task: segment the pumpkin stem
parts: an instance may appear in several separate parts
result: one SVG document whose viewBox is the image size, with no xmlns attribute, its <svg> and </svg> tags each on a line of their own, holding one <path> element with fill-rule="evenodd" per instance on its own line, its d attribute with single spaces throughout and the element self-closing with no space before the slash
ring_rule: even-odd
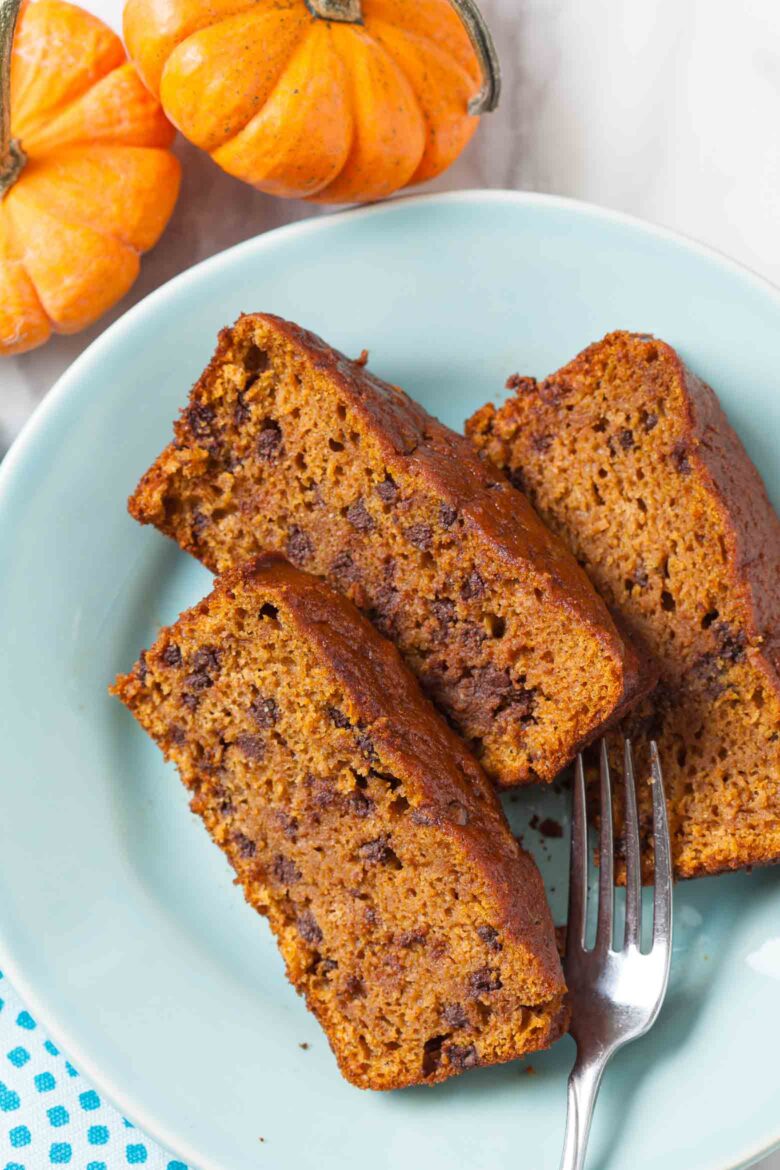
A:
<svg viewBox="0 0 780 1170">
<path fill-rule="evenodd" d="M 351 23 L 360 23 L 362 19 L 362 9 L 361 0 L 306 0 L 307 7 L 315 16 L 324 20 Z"/>
<path fill-rule="evenodd" d="M 467 32 L 481 69 L 482 83 L 480 90 L 468 103 L 468 114 L 475 116 L 490 112 L 498 106 L 501 86 L 500 64 L 491 33 L 477 5 L 475 0 L 449 0 L 460 18 Z M 304 0 L 314 16 L 325 20 L 352 23 L 360 23 L 362 19 L 362 9 L 361 0 Z"/>
<path fill-rule="evenodd" d="M 501 86 L 500 62 L 491 33 L 476 3 L 472 0 L 449 0 L 459 16 L 469 36 L 482 72 L 482 85 L 479 92 L 471 99 L 468 105 L 469 114 L 476 116 L 493 111 L 498 106 Z"/>
<path fill-rule="evenodd" d="M 21 0 L 0 0 L 0 199 L 18 178 L 26 161 L 26 157 L 19 142 L 11 137 L 10 87 L 11 57 L 14 34 L 21 3 Z"/>
</svg>

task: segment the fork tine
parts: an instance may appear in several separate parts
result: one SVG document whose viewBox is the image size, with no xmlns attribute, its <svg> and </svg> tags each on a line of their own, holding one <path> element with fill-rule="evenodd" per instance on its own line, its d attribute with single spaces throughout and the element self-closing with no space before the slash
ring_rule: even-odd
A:
<svg viewBox="0 0 780 1170">
<path fill-rule="evenodd" d="M 583 759 L 581 752 L 577 757 L 574 780 L 570 854 L 569 889 L 569 898 L 567 924 L 567 952 L 576 945 L 580 947 L 584 946 L 587 903 L 587 825 L 585 801 L 585 785 Z"/>
<path fill-rule="evenodd" d="M 654 841 L 655 871 L 653 945 L 666 945 L 671 952 L 672 909 L 672 880 L 669 832 L 664 787 L 659 755 L 655 741 L 651 741 L 651 773 L 654 821 Z"/>
<path fill-rule="evenodd" d="M 641 865 L 635 780 L 630 739 L 625 738 L 624 743 L 624 771 L 625 793 L 624 832 L 626 847 L 626 889 L 624 947 L 640 946 L 642 913 L 641 900 L 642 888 Z"/>
<path fill-rule="evenodd" d="M 612 947 L 614 890 L 613 863 L 613 827 L 610 772 L 606 739 L 602 739 L 600 755 L 600 823 L 599 846 L 599 897 L 596 947 Z"/>
</svg>

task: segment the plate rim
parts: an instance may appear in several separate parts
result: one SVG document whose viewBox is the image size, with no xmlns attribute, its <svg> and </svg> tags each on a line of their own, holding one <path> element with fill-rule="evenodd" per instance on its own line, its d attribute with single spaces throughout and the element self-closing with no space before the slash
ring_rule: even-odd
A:
<svg viewBox="0 0 780 1170">
<path fill-rule="evenodd" d="M 356 220 L 392 214 L 412 204 L 459 203 L 513 203 L 522 206 L 541 206 L 569 211 L 579 216 L 619 224 L 636 229 L 651 237 L 677 244 L 707 260 L 715 262 L 734 275 L 747 280 L 780 304 L 780 286 L 723 251 L 690 235 L 632 214 L 568 196 L 498 188 L 470 188 L 456 191 L 398 195 L 382 202 L 338 210 L 329 214 L 315 215 L 261 232 L 201 260 L 175 275 L 148 293 L 108 325 L 70 364 L 58 377 L 27 419 L 0 463 L 0 509 L 7 480 L 50 414 L 56 412 L 62 399 L 69 393 L 70 384 L 77 381 L 83 367 L 98 359 L 103 348 L 111 344 L 114 336 L 147 315 L 195 277 L 219 268 L 239 252 L 262 251 L 267 241 L 304 236 L 324 230 L 347 219 Z"/>
<path fill-rule="evenodd" d="M 652 238 L 673 244 L 724 269 L 770 297 L 780 309 L 780 287 L 745 264 L 690 235 L 635 215 L 566 196 L 499 188 L 493 189 L 470 188 L 456 191 L 402 194 L 380 203 L 338 210 L 328 215 L 314 215 L 251 236 L 188 267 L 154 289 L 104 329 L 59 376 L 31 414 L 0 463 L 0 538 L 4 521 L 5 501 L 28 457 L 77 392 L 83 370 L 101 360 L 102 352 L 113 345 L 115 337 L 153 313 L 194 279 L 200 279 L 232 261 L 237 254 L 261 252 L 279 240 L 326 232 L 345 221 L 391 215 L 413 204 L 485 204 L 509 203 L 525 207 L 557 208 L 581 218 L 626 226 Z M 36 1019 L 85 1076 L 124 1117 L 130 1113 L 133 1124 L 174 1157 L 183 1157 L 192 1170 L 225 1170 L 197 1151 L 180 1135 L 170 1134 L 163 1116 L 145 1114 L 141 1106 L 127 1110 L 122 1105 L 122 1091 L 109 1073 L 95 1066 L 54 1008 L 47 1006 L 45 993 L 39 996 L 0 931 L 0 968 Z M 713 1166 L 711 1170 L 745 1170 L 780 1148 L 780 1125 L 774 1136 L 743 1152 L 735 1163 Z"/>
</svg>

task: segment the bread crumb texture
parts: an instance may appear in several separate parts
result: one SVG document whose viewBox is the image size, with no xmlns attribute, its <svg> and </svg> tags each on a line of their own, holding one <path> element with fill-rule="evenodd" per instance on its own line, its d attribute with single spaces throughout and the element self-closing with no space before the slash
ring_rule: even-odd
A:
<svg viewBox="0 0 780 1170">
<path fill-rule="evenodd" d="M 670 346 L 649 336 L 618 332 L 593 345 L 541 384 L 528 377 L 509 379 L 514 395 L 499 409 L 487 405 L 470 420 L 467 429 L 477 449 L 508 474 L 580 562 L 603 597 L 660 662 L 663 677 L 654 697 L 627 717 L 621 728 L 638 746 L 642 777 L 648 778 L 647 741 L 658 739 L 668 800 L 675 867 L 679 876 L 689 877 L 780 860 L 780 525 L 760 478 L 710 389 L 688 370 Z M 641 819 L 647 857 L 651 848 L 651 804 L 646 786 L 642 790 Z"/>
<path fill-rule="evenodd" d="M 114 691 L 178 768 L 197 813 L 234 868 L 248 902 L 270 921 L 292 982 L 322 1023 L 344 1075 L 358 1087 L 382 1089 L 440 1081 L 472 1067 L 506 1061 L 551 1044 L 565 1029 L 564 984 L 540 874 L 514 840 L 486 775 L 421 693 L 396 651 L 343 596 L 277 557 L 265 557 L 224 575 L 208 598 L 163 631 L 130 673 L 118 679 Z"/>
<path fill-rule="evenodd" d="M 435 421 L 399 389 L 383 382 L 297 326 L 268 315 L 254 313 L 222 333 L 216 355 L 195 387 L 175 429 L 175 439 L 144 477 L 130 501 L 130 511 L 140 521 L 154 524 L 217 573 L 266 551 L 280 552 L 298 567 L 328 579 L 394 641 L 425 690 L 466 740 L 492 779 L 501 787 L 552 778 L 576 751 L 650 685 L 634 653 L 618 633 L 608 611 L 563 543 L 542 525 L 526 499 L 477 456 L 469 442 Z"/>
</svg>

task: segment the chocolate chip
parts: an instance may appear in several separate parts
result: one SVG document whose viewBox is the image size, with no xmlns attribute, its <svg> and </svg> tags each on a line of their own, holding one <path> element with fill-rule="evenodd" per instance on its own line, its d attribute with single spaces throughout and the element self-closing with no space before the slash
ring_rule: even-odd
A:
<svg viewBox="0 0 780 1170">
<path fill-rule="evenodd" d="M 413 808 L 410 814 L 410 818 L 414 824 L 424 826 L 431 826 L 439 823 L 438 818 L 432 806 L 421 806 Z"/>
<path fill-rule="evenodd" d="M 343 551 L 338 554 L 330 566 L 330 575 L 343 585 L 355 582 L 360 579 L 360 572 L 349 552 Z"/>
<path fill-rule="evenodd" d="M 563 828 L 559 821 L 549 817 L 545 817 L 538 825 L 539 832 L 545 837 L 550 838 L 563 838 Z"/>
<path fill-rule="evenodd" d="M 481 576 L 476 570 L 472 570 L 461 586 L 460 595 L 463 600 L 470 600 L 480 598 L 484 595 L 485 589 L 484 582 Z"/>
<path fill-rule="evenodd" d="M 347 509 L 346 516 L 349 523 L 358 531 L 362 533 L 367 533 L 371 531 L 375 528 L 375 521 L 368 511 L 364 500 L 361 498 L 356 501 Z"/>
<path fill-rule="evenodd" d="M 182 656 L 180 648 L 176 644 L 171 642 L 164 649 L 161 656 L 162 661 L 166 666 L 173 667 L 177 667 L 181 665 L 182 661 Z"/>
<path fill-rule="evenodd" d="M 374 744 L 370 736 L 364 732 L 359 732 L 356 736 L 356 743 L 362 754 L 371 762 L 376 762 L 378 759 Z"/>
<path fill-rule="evenodd" d="M 345 729 L 351 727 L 350 721 L 346 715 L 338 709 L 332 706 L 328 706 L 326 709 L 328 716 L 333 724 L 339 728 Z"/>
<path fill-rule="evenodd" d="M 242 427 L 251 417 L 251 408 L 246 402 L 243 393 L 238 392 L 233 414 L 233 419 L 234 425 L 238 428 Z"/>
<path fill-rule="evenodd" d="M 281 854 L 277 854 L 274 859 L 272 865 L 272 871 L 274 876 L 278 881 L 286 886 L 290 886 L 301 879 L 302 875 L 293 861 L 289 858 Z"/>
<path fill-rule="evenodd" d="M 194 537 L 199 538 L 209 525 L 209 520 L 207 516 L 201 512 L 197 510 L 193 512 L 191 520 L 191 530 Z"/>
<path fill-rule="evenodd" d="M 448 598 L 436 598 L 431 604 L 431 611 L 441 627 L 442 631 L 448 632 L 451 626 L 457 619 L 454 601 Z"/>
<path fill-rule="evenodd" d="M 212 424 L 215 418 L 215 411 L 213 407 L 203 404 L 195 403 L 186 410 L 186 416 L 191 432 L 196 439 L 206 439 L 213 440 Z"/>
<path fill-rule="evenodd" d="M 724 666 L 720 658 L 716 653 L 709 652 L 699 656 L 690 667 L 690 677 L 699 684 L 706 695 L 711 698 L 716 698 L 726 690 L 726 685 L 723 679 Z M 651 738 L 657 738 L 656 734 Z"/>
<path fill-rule="evenodd" d="M 305 942 L 314 945 L 322 941 L 323 935 L 321 930 L 311 910 L 305 909 L 299 916 L 297 920 L 297 928 L 299 933 Z"/>
<path fill-rule="evenodd" d="M 261 461 L 269 463 L 273 462 L 280 450 L 282 442 L 282 431 L 279 423 L 272 419 L 266 418 L 263 423 L 257 442 L 257 456 Z"/>
<path fill-rule="evenodd" d="M 199 695 L 185 692 L 181 696 L 181 701 L 190 711 L 194 711 L 197 707 L 199 702 Z"/>
<path fill-rule="evenodd" d="M 498 972 L 486 966 L 472 973 L 469 978 L 468 983 L 469 991 L 472 997 L 476 998 L 483 994 L 485 994 L 499 990 L 503 986 Z"/>
<path fill-rule="evenodd" d="M 373 813 L 375 807 L 374 802 L 358 789 L 349 796 L 348 803 L 353 814 L 361 818 L 365 818 Z"/>
<path fill-rule="evenodd" d="M 392 586 L 388 584 L 377 587 L 372 598 L 373 603 L 368 615 L 381 632 L 388 636 L 392 635 L 394 629 L 395 613 L 399 599 L 398 591 Z"/>
<path fill-rule="evenodd" d="M 328 778 L 316 777 L 310 774 L 306 779 L 306 783 L 312 786 L 313 790 L 312 802 L 316 808 L 328 808 L 339 802 L 339 796 Z"/>
<path fill-rule="evenodd" d="M 297 566 L 301 566 L 311 559 L 314 551 L 314 546 L 310 537 L 300 528 L 292 525 L 288 534 L 286 542 L 286 554 L 291 563 Z"/>
<path fill-rule="evenodd" d="M 189 688 L 191 692 L 201 692 L 211 687 L 213 682 L 209 674 L 204 671 L 196 671 L 186 676 L 185 681 L 185 685 Z"/>
<path fill-rule="evenodd" d="M 352 998 L 361 998 L 365 996 L 365 985 L 360 977 L 353 975 L 349 975 L 345 981 L 345 989 L 348 995 Z"/>
<path fill-rule="evenodd" d="M 534 450 L 540 453 L 544 453 L 548 451 L 553 442 L 553 436 L 548 433 L 531 436 L 531 445 Z"/>
<path fill-rule="evenodd" d="M 252 702 L 249 707 L 249 712 L 253 720 L 257 726 L 263 729 L 270 729 L 277 723 L 279 711 L 276 701 L 272 698 L 265 698 L 262 696 L 257 696 Z"/>
<path fill-rule="evenodd" d="M 213 675 L 219 672 L 221 664 L 221 653 L 216 647 L 207 645 L 198 649 L 190 660 L 191 672 L 185 679 L 185 684 L 191 692 L 199 693 L 213 686 Z"/>
<path fill-rule="evenodd" d="M 199 672 L 206 672 L 212 676 L 220 671 L 221 663 L 221 652 L 217 647 L 210 645 L 205 645 L 197 650 L 191 659 L 191 666 L 194 671 Z"/>
<path fill-rule="evenodd" d="M 138 662 L 135 668 L 135 672 L 136 676 L 142 684 L 145 685 L 148 672 L 148 667 L 146 661 L 146 651 L 141 651 Z"/>
<path fill-rule="evenodd" d="M 254 856 L 256 852 L 256 843 L 239 831 L 234 834 L 233 839 L 237 847 L 239 855 L 244 858 L 250 858 Z"/>
<path fill-rule="evenodd" d="M 364 860 L 372 864 L 383 864 L 389 860 L 394 856 L 393 852 L 388 843 L 390 835 L 382 834 L 374 840 L 366 842 L 359 846 L 357 851 L 359 856 Z"/>
<path fill-rule="evenodd" d="M 509 712 L 511 717 L 519 719 L 521 723 L 534 722 L 533 716 L 536 708 L 536 699 L 537 693 L 535 688 L 526 689 L 524 686 L 510 688 L 503 694 L 494 713 Z"/>
<path fill-rule="evenodd" d="M 455 523 L 458 513 L 456 508 L 452 505 L 446 502 L 442 501 L 439 508 L 439 521 L 443 528 L 450 528 Z"/>
<path fill-rule="evenodd" d="M 511 390 L 516 390 L 524 392 L 532 392 L 536 390 L 537 384 L 536 379 L 515 373 L 507 378 L 505 385 L 506 389 Z"/>
<path fill-rule="evenodd" d="M 498 932 L 494 927 L 487 925 L 482 925 L 477 928 L 477 933 L 481 940 L 485 943 L 489 950 L 494 951 L 498 951 L 502 949 L 498 936 Z"/>
<path fill-rule="evenodd" d="M 478 626 L 475 621 L 462 621 L 458 635 L 463 643 L 463 645 L 470 655 L 476 653 L 488 634 L 485 630 L 484 626 Z"/>
<path fill-rule="evenodd" d="M 689 449 L 687 445 L 684 441 L 678 441 L 673 448 L 671 454 L 671 459 L 677 471 L 682 475 L 686 476 L 691 474 L 692 469 L 689 458 Z"/>
<path fill-rule="evenodd" d="M 285 836 L 294 841 L 297 839 L 297 835 L 299 824 L 297 818 L 289 816 L 290 815 L 280 810 L 275 813 L 275 817 L 280 825 Z"/>
<path fill-rule="evenodd" d="M 478 1063 L 477 1050 L 473 1044 L 468 1046 L 454 1045 L 449 1045 L 445 1050 L 450 1064 L 454 1067 L 464 1069 L 475 1067 Z"/>
<path fill-rule="evenodd" d="M 421 550 L 426 551 L 430 549 L 433 541 L 433 532 L 430 525 L 422 523 L 417 523 L 406 528 L 406 536 L 410 543 Z"/>
<path fill-rule="evenodd" d="M 443 1006 L 440 1013 L 443 1020 L 449 1027 L 457 1030 L 468 1026 L 469 1022 L 468 1016 L 463 1006 L 458 1003 L 448 1004 Z"/>
<path fill-rule="evenodd" d="M 508 668 L 501 669 L 489 664 L 476 670 L 472 675 L 472 689 L 475 697 L 480 699 L 504 697 L 510 694 L 512 690 L 511 679 Z"/>
<path fill-rule="evenodd" d="M 388 473 L 383 481 L 375 486 L 375 492 L 386 503 L 393 504 L 397 499 L 399 492 L 398 486 L 390 474 Z"/>
<path fill-rule="evenodd" d="M 659 420 L 657 414 L 653 412 L 648 412 L 643 410 L 640 417 L 645 432 L 648 433 L 652 431 L 657 425 Z"/>
<path fill-rule="evenodd" d="M 619 437 L 619 441 L 622 448 L 626 451 L 634 447 L 634 438 L 633 431 L 628 428 L 621 430 Z"/>
<path fill-rule="evenodd" d="M 270 364 L 269 354 L 253 342 L 248 349 L 244 357 L 243 362 L 244 368 L 251 373 L 259 374 L 267 370 Z"/>
<path fill-rule="evenodd" d="M 264 758 L 266 744 L 264 739 L 260 735 L 250 734 L 241 734 L 236 737 L 235 744 L 237 748 L 241 751 L 243 755 L 252 760 L 259 761 Z"/>
<path fill-rule="evenodd" d="M 715 627 L 715 634 L 719 644 L 719 657 L 723 660 L 730 663 L 738 663 L 744 660 L 746 655 L 747 637 L 744 631 L 734 632 L 728 622 L 720 622 Z"/>
<path fill-rule="evenodd" d="M 168 729 L 168 738 L 171 743 L 181 746 L 186 742 L 186 734 L 183 728 L 173 723 Z"/>
<path fill-rule="evenodd" d="M 399 947 L 406 949 L 416 945 L 420 945 L 426 943 L 426 932 L 419 930 L 406 930 L 397 935 L 396 940 Z"/>
</svg>

